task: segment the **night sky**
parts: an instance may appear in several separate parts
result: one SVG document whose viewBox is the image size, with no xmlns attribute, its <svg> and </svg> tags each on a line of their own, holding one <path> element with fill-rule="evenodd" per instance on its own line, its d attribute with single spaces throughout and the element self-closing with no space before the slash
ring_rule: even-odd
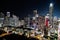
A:
<svg viewBox="0 0 60 40">
<path fill-rule="evenodd" d="M 60 17 L 60 0 L 0 0 L 0 12 L 3 12 L 4 14 L 8 11 L 10 11 L 12 15 L 13 14 L 14 14 L 20 17 L 21 18 L 26 17 L 24 16 L 31 15 L 32 17 L 33 13 L 33 10 L 36 9 L 38 10 L 39 15 L 46 15 L 48 13 L 49 9 L 49 4 L 52 3 L 54 4 L 54 10 L 53 15 L 56 16 Z"/>
</svg>

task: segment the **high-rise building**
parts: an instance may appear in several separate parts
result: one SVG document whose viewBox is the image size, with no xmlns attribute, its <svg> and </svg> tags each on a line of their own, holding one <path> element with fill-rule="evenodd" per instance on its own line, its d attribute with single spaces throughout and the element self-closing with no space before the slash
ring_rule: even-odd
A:
<svg viewBox="0 0 60 40">
<path fill-rule="evenodd" d="M 15 27 L 19 26 L 19 18 L 17 16 L 13 15 L 11 16 L 13 17 L 7 16 L 6 15 L 4 22 L 4 26 L 11 26 Z M 9 15 L 10 15 L 10 14 L 9 13 Z"/>
<path fill-rule="evenodd" d="M 20 23 L 21 26 L 25 25 L 25 21 L 23 20 L 21 20 Z"/>
<path fill-rule="evenodd" d="M 7 12 L 7 17 L 10 17 L 10 12 Z"/>
<path fill-rule="evenodd" d="M 33 10 L 33 13 L 36 14 L 37 14 L 37 10 Z"/>
<path fill-rule="evenodd" d="M 60 17 L 58 20 L 58 40 L 60 40 Z"/>
<path fill-rule="evenodd" d="M 48 13 L 45 17 L 45 26 L 48 27 L 49 27 L 49 15 Z"/>
<path fill-rule="evenodd" d="M 43 30 L 44 29 L 45 17 L 46 16 L 39 16 L 38 21 L 38 26 L 39 24 L 38 28 L 42 30 Z M 43 32 L 44 31 L 42 31 L 42 32 Z"/>
<path fill-rule="evenodd" d="M 9 26 L 10 24 L 10 20 L 9 22 L 10 18 L 10 12 L 7 12 L 6 16 L 4 18 L 4 22 L 3 26 Z"/>
<path fill-rule="evenodd" d="M 1 12 L 0 14 L 0 18 L 4 18 L 4 14 Z"/>
<path fill-rule="evenodd" d="M 0 27 L 4 26 L 3 25 L 4 19 L 4 15 L 1 11 L 0 16 Z"/>
<path fill-rule="evenodd" d="M 28 15 L 28 27 L 30 27 L 30 15 Z"/>
<path fill-rule="evenodd" d="M 59 27 L 57 26 L 58 24 L 58 20 L 57 16 L 54 16 L 53 21 L 53 25 L 55 29 Z"/>
<path fill-rule="evenodd" d="M 4 18 L 4 22 L 3 26 L 9 26 L 9 21 L 7 16 L 5 17 Z"/>
<path fill-rule="evenodd" d="M 33 18 L 34 21 L 33 25 L 36 30 L 38 21 L 37 19 L 39 16 L 37 12 L 37 10 L 33 10 L 34 15 Z"/>
<path fill-rule="evenodd" d="M 15 26 L 15 19 L 14 19 L 11 17 L 9 21 L 10 21 L 10 26 Z"/>
<path fill-rule="evenodd" d="M 53 27 L 53 3 L 50 3 L 49 9 L 50 19 L 50 23 Z"/>
<path fill-rule="evenodd" d="M 37 17 L 39 16 L 37 10 L 33 10 L 34 16 Z"/>
<path fill-rule="evenodd" d="M 15 24 L 15 26 L 16 28 L 19 24 L 19 18 L 15 15 L 13 15 L 13 17 Z"/>
<path fill-rule="evenodd" d="M 53 21 L 57 22 L 58 19 L 57 16 L 54 16 Z"/>
</svg>

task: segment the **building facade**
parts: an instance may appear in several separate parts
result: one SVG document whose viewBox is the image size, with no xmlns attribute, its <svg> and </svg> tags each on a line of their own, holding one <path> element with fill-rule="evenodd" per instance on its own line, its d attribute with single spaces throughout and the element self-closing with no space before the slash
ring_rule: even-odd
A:
<svg viewBox="0 0 60 40">
<path fill-rule="evenodd" d="M 0 27 L 3 27 L 4 17 L 4 15 L 1 11 L 0 16 Z"/>
</svg>

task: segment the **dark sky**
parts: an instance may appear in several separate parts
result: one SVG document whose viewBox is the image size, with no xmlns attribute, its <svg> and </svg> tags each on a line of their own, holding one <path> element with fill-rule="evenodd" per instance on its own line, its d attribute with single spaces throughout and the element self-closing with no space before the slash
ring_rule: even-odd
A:
<svg viewBox="0 0 60 40">
<path fill-rule="evenodd" d="M 51 1 L 54 5 L 54 15 L 60 17 L 60 0 L 0 0 L 0 13 L 2 10 L 3 13 L 7 13 L 5 12 L 10 11 L 12 15 L 13 14 L 14 14 L 20 17 L 21 18 L 22 18 L 28 15 L 28 14 L 33 15 L 33 10 L 36 9 L 37 9 L 39 14 L 42 15 L 46 15 L 49 10 L 49 3 L 51 3 Z"/>
</svg>

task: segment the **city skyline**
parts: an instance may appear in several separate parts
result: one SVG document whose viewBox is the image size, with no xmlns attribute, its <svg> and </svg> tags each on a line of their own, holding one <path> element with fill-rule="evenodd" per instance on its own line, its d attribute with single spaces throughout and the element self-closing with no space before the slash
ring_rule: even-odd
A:
<svg viewBox="0 0 60 40">
<path fill-rule="evenodd" d="M 56 39 L 60 40 L 60 1 L 58 0 L 3 0 L 5 1 L 1 0 L 0 3 L 0 30 L 1 34 L 0 32 L 0 38 L 4 39 L 2 40 L 7 39 L 8 40 L 9 39 L 13 39 L 11 40 L 18 38 L 17 40 L 19 39 L 19 40 L 23 39 L 24 40 L 27 38 L 29 39 L 27 40 L 31 40 L 30 39 L 30 37 L 34 39 L 31 39 L 32 40 L 36 40 L 34 38 L 36 38 L 40 40 L 58 40 Z M 17 35 L 15 34 L 20 35 L 22 36 L 20 37 L 16 36 L 16 38 L 15 37 L 14 35 Z M 24 36 L 26 38 L 20 38 Z M 9 34 L 10 36 L 10 37 L 8 36 Z M 13 38 L 10 38 L 11 36 Z M 12 36 L 10 35 L 13 34 Z"/>
</svg>

